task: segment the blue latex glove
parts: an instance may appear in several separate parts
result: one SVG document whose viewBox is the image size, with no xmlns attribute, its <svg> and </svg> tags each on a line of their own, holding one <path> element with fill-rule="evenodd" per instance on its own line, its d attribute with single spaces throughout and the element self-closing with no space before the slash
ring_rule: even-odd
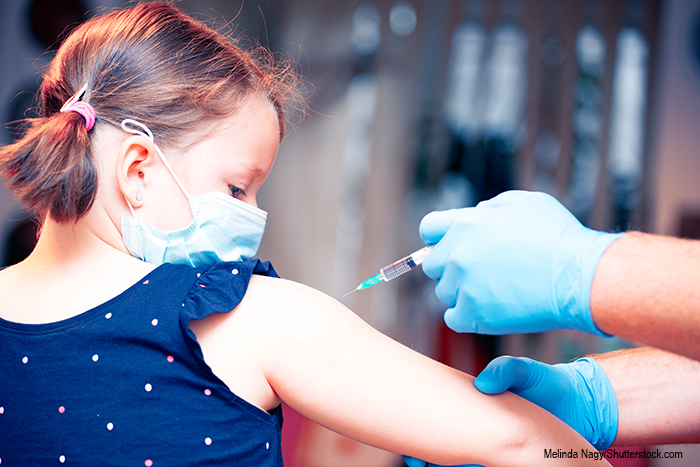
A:
<svg viewBox="0 0 700 467">
<path fill-rule="evenodd" d="M 607 376 L 595 360 L 586 357 L 567 364 L 548 365 L 531 359 L 504 356 L 493 359 L 474 381 L 475 388 L 486 394 L 496 394 L 509 390 L 545 409 L 572 427 L 598 450 L 608 449 L 616 437 L 618 425 L 618 406 L 616 396 Z"/>
<path fill-rule="evenodd" d="M 538 332 L 566 328 L 604 335 L 595 327 L 590 310 L 590 291 L 597 264 L 610 243 L 622 235 L 599 232 L 586 228 L 554 198 L 542 193 L 510 191 L 470 208 L 433 212 L 424 217 L 420 226 L 421 237 L 426 244 L 438 244 L 424 257 L 423 268 L 425 274 L 438 282 L 435 289 L 438 298 L 450 307 L 444 317 L 446 324 L 455 331 L 495 334 Z"/>
<path fill-rule="evenodd" d="M 404 461 L 408 467 L 445 467 L 437 464 L 430 464 L 418 459 L 406 456 L 402 456 Z M 483 467 L 476 465 L 461 465 L 459 466 L 453 466 L 456 467 Z"/>
</svg>

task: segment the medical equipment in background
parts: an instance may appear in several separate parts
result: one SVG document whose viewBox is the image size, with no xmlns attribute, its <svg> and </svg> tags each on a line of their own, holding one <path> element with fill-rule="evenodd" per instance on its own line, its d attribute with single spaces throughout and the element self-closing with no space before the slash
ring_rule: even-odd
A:
<svg viewBox="0 0 700 467">
<path fill-rule="evenodd" d="M 422 263 L 425 255 L 434 247 L 432 246 L 427 246 L 389 265 L 382 268 L 378 274 L 360 283 L 356 288 L 345 294 L 341 297 L 344 297 L 357 290 L 363 290 L 379 283 L 383 281 L 387 282 L 410 271 Z"/>
</svg>

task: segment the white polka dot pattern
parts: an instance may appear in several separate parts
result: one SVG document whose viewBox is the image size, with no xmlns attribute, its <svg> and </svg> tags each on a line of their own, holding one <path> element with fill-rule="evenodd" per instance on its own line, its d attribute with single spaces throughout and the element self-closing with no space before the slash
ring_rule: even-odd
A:
<svg viewBox="0 0 700 467">
<path fill-rule="evenodd" d="M 197 280 L 191 272 L 186 274 L 187 289 L 169 296 L 171 284 L 186 282 L 180 268 L 172 280 L 161 281 L 155 274 L 137 283 L 122 306 L 119 296 L 107 307 L 99 307 L 76 326 L 58 330 L 57 335 L 65 334 L 63 341 L 43 349 L 41 345 L 16 348 L 31 351 L 33 356 L 21 353 L 7 353 L 0 369 L 12 368 L 12 374 L 34 378 L 48 372 L 52 378 L 67 381 L 61 390 L 52 393 L 39 408 L 46 422 L 46 429 L 59 434 L 63 428 L 89 427 L 70 434 L 75 444 L 82 446 L 92 446 L 93 438 L 99 438 L 101 443 L 120 443 L 134 436 L 130 431 L 129 410 L 140 416 L 145 407 L 158 417 L 176 411 L 183 396 L 196 410 L 213 408 L 212 422 L 228 414 L 231 404 L 224 404 L 225 397 L 215 397 L 227 395 L 210 378 L 191 372 L 193 366 L 201 363 L 183 344 L 182 317 L 195 316 L 217 307 L 217 303 L 230 303 L 231 295 L 218 296 L 224 284 L 226 290 L 238 289 L 229 286 L 248 274 L 248 266 L 235 264 L 219 268 L 218 277 L 226 281 L 222 283 L 208 272 L 196 274 L 205 278 Z M 231 450 L 233 437 L 227 432 L 224 437 L 216 430 L 221 426 L 191 416 L 185 419 L 192 429 L 177 432 L 176 442 L 193 442 L 198 445 L 193 455 L 214 458 Z M 262 461 L 258 465 L 278 466 L 281 459 L 274 441 L 265 442 L 279 435 L 279 427 L 253 428 L 258 445 L 265 448 L 257 454 Z M 72 446 L 55 448 L 49 445 L 42 455 L 45 465 L 71 465 L 83 462 L 82 454 L 76 454 Z M 0 391 L 0 425 L 12 424 L 26 408 Z M 156 447 L 135 453 L 138 465 L 157 467 L 171 464 L 171 454 L 162 452 Z M 6 451 L 0 434 L 0 467 L 14 463 L 14 455 Z M 157 441 L 171 434 L 167 427 L 162 433 L 145 433 L 144 437 Z M 134 346 L 123 352 L 112 342 Z M 113 400 L 118 403 L 127 402 L 135 409 L 113 405 Z M 97 382 L 93 395 L 88 388 L 93 382 Z M 89 430 L 97 430 L 96 436 L 84 437 L 93 433 Z M 75 375 L 71 380 L 64 374 Z M 185 380 L 190 386 L 180 385 Z"/>
</svg>

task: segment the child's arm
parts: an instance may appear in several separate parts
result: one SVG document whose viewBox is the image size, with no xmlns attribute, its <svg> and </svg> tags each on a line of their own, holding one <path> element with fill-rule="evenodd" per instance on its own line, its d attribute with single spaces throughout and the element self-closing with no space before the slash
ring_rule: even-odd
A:
<svg viewBox="0 0 700 467">
<path fill-rule="evenodd" d="M 472 377 L 434 361 L 394 341 L 375 330 L 337 301 L 315 290 L 290 281 L 254 276 L 243 301 L 234 312 L 193 325 L 202 345 L 205 357 L 216 373 L 237 393 L 248 390 L 250 395 L 255 393 L 253 385 L 246 389 L 240 379 L 241 371 L 232 371 L 227 379 L 227 368 L 241 366 L 240 357 L 259 369 L 273 392 L 260 388 L 262 406 L 271 405 L 275 394 L 298 412 L 329 429 L 376 447 L 445 465 L 471 463 L 493 466 L 580 465 L 595 461 L 581 457 L 584 452 L 594 453 L 594 449 L 574 431 L 548 412 L 510 393 L 494 396 L 481 395 L 473 386 Z M 544 458 L 550 448 L 553 453 L 574 451 L 578 458 Z M 595 465 L 608 465 L 597 460 Z"/>
</svg>

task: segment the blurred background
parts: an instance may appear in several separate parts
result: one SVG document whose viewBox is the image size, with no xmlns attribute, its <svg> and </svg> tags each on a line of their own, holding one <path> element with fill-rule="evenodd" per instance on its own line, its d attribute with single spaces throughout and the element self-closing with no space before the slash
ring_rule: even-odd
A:
<svg viewBox="0 0 700 467">
<path fill-rule="evenodd" d="M 700 239 L 700 9 L 700 0 L 182 0 L 176 4 L 209 24 L 249 36 L 270 49 L 297 58 L 310 108 L 282 145 L 276 164 L 257 201 L 270 215 L 259 257 L 272 261 L 280 275 L 309 285 L 338 298 L 387 264 L 423 246 L 418 235 L 419 220 L 431 210 L 470 206 L 510 189 L 538 190 L 553 194 L 587 226 L 608 231 L 638 230 Z M 422 353 L 476 375 L 495 355 L 525 355 L 554 364 L 587 354 L 634 346 L 635 342 L 594 337 L 571 331 L 500 337 L 457 335 L 442 324 L 443 305 L 434 296 L 434 284 L 418 271 L 393 281 L 349 296 L 342 301 L 373 326 Z M 35 93 L 63 33 L 84 20 L 123 5 L 122 0 L 0 0 L 0 121 L 0 144 L 10 144 L 19 129 L 12 121 L 35 115 Z M 289 410 L 285 410 L 284 451 L 287 467 L 402 466 L 401 458 L 335 435 Z M 0 191 L 0 253 L 5 266 L 21 260 L 32 249 L 36 231 L 29 215 L 3 187 Z M 661 451 L 683 451 L 683 459 L 649 461 L 613 460 L 615 466 L 688 466 L 700 463 L 700 450 L 695 446 L 662 446 Z"/>
</svg>

